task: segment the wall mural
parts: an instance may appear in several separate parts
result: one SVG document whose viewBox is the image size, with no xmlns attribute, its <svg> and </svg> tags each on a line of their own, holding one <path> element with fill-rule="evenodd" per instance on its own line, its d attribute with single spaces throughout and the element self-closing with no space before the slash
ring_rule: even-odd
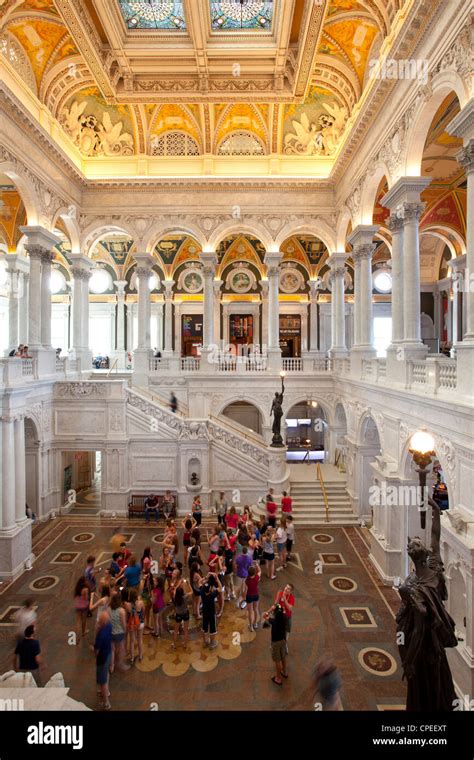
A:
<svg viewBox="0 0 474 760">
<path fill-rule="evenodd" d="M 127 106 L 108 106 L 99 94 L 97 88 L 89 88 L 73 96 L 63 108 L 59 116 L 59 122 L 74 143 L 85 156 L 125 156 L 134 154 L 133 126 Z"/>
<path fill-rule="evenodd" d="M 342 136 L 348 116 L 348 112 L 345 106 L 338 104 L 334 98 L 328 100 L 329 93 L 320 88 L 312 87 L 303 105 L 288 107 L 285 114 L 284 133 L 284 153 L 309 156 L 326 155 L 332 155 L 336 150 Z"/>
</svg>

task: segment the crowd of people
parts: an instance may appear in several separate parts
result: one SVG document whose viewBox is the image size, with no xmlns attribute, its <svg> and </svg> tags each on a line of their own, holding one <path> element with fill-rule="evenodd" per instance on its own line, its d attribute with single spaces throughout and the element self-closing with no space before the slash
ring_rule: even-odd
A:
<svg viewBox="0 0 474 760">
<path fill-rule="evenodd" d="M 87 637 L 89 624 L 95 627 L 90 643 L 96 657 L 96 681 L 102 709 L 110 709 L 110 676 L 116 671 L 125 672 L 144 657 L 144 635 L 168 639 L 172 648 L 188 648 L 191 614 L 200 629 L 203 646 L 212 650 L 218 647 L 218 627 L 226 602 L 246 611 L 249 631 L 254 632 L 262 628 L 270 628 L 271 654 L 274 665 L 273 683 L 280 688 L 288 677 L 288 638 L 291 631 L 295 599 L 293 584 L 287 583 L 271 594 L 272 603 L 264 612 L 260 608 L 261 583 L 276 581 L 278 572 L 286 567 L 292 552 L 294 537 L 291 498 L 284 494 L 278 516 L 278 508 L 271 489 L 266 497 L 266 514 L 255 516 L 247 505 L 240 514 L 234 505 L 229 507 L 222 492 L 214 503 L 215 525 L 207 530 L 201 525 L 202 509 L 198 496 L 194 500 L 193 509 L 179 524 L 172 518 L 166 519 L 163 538 L 156 548 L 145 547 L 140 557 L 135 555 L 120 536 L 113 536 L 115 550 L 109 563 L 96 567 L 96 557 L 89 555 L 85 569 L 75 585 L 73 602 L 76 618 L 75 641 L 77 645 Z M 33 672 L 38 682 L 42 665 L 39 643 L 35 637 L 36 613 L 29 599 L 18 615 L 18 635 L 15 651 L 15 668 Z M 325 688 L 326 704 L 335 703 L 338 694 L 337 673 L 331 678 L 332 664 L 320 662 L 316 680 Z"/>
<path fill-rule="evenodd" d="M 12 348 L 9 352 L 8 356 L 11 358 L 15 357 L 16 358 L 28 359 L 33 358 L 29 354 L 29 350 L 27 345 L 21 344 L 16 348 Z"/>
</svg>

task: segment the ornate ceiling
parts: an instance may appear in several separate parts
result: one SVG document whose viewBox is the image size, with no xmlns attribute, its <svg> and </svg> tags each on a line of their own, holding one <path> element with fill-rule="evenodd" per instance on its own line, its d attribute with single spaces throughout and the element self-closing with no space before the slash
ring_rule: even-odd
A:
<svg viewBox="0 0 474 760">
<path fill-rule="evenodd" d="M 350 129 L 350 118 L 368 83 L 370 62 L 378 57 L 380 47 L 393 30 L 394 19 L 406 0 L 250 0 L 243 4 L 230 0 L 149 0 L 145 2 L 118 0 L 3 0 L 0 33 L 0 48 L 9 71 L 28 85 L 30 91 L 47 108 L 83 158 L 142 156 L 193 158 L 197 156 L 247 157 L 268 156 L 322 159 L 325 177 Z"/>
</svg>

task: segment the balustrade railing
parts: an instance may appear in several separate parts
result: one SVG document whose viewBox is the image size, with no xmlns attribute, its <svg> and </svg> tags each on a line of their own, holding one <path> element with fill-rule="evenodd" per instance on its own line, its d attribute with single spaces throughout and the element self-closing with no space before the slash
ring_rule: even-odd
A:
<svg viewBox="0 0 474 760">
<path fill-rule="evenodd" d="M 457 385 L 457 364 L 455 360 L 444 359 L 438 363 L 439 371 L 439 387 L 446 389 L 456 389 Z"/>
<path fill-rule="evenodd" d="M 181 370 L 187 372 L 199 372 L 201 366 L 200 359 L 196 357 L 183 357 L 181 360 Z"/>
<path fill-rule="evenodd" d="M 22 359 L 21 370 L 22 377 L 34 377 L 34 359 Z"/>
<path fill-rule="evenodd" d="M 168 359 L 158 358 L 151 358 L 149 361 L 149 370 L 152 372 L 157 372 L 170 369 L 170 363 Z"/>
<path fill-rule="evenodd" d="M 300 358 L 283 358 L 282 363 L 284 371 L 289 372 L 301 372 L 303 369 L 303 360 Z"/>
</svg>

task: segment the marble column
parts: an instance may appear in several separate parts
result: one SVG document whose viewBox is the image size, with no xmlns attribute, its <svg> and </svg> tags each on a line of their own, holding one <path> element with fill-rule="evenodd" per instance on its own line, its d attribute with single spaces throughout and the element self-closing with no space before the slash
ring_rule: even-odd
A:
<svg viewBox="0 0 474 760">
<path fill-rule="evenodd" d="M 135 254 L 134 258 L 137 262 L 137 266 L 136 270 L 138 291 L 138 341 L 137 350 L 150 352 L 151 346 L 151 329 L 150 325 L 151 311 L 151 306 L 149 284 L 149 280 L 154 262 L 153 257 L 148 254 Z"/>
<path fill-rule="evenodd" d="M 203 279 L 204 283 L 203 290 L 203 351 L 210 351 L 215 344 L 214 323 L 214 284 L 215 272 L 218 261 L 218 258 L 215 252 L 201 252 L 201 259 L 203 266 Z"/>
<path fill-rule="evenodd" d="M 42 256 L 41 281 L 41 342 L 44 349 L 52 349 L 51 342 L 51 320 L 52 314 L 51 291 L 51 278 L 52 262 L 56 255 L 51 251 L 43 251 Z"/>
<path fill-rule="evenodd" d="M 355 327 L 354 344 L 351 350 L 351 354 L 358 353 L 362 359 L 374 358 L 376 353 L 373 344 L 373 309 L 372 258 L 375 248 L 373 238 L 378 229 L 378 226 L 366 225 L 356 227 L 349 238 L 353 248 L 352 255 L 355 267 L 355 300 L 354 304 L 355 318 Z"/>
<path fill-rule="evenodd" d="M 319 348 L 318 331 L 319 333 L 318 304 L 319 282 L 316 280 L 310 280 L 308 283 L 310 289 L 309 296 L 310 300 L 309 305 L 309 341 L 308 346 L 311 353 L 319 353 Z"/>
<path fill-rule="evenodd" d="M 167 356 L 169 357 L 173 355 L 173 292 L 174 280 L 163 280 L 164 292 L 164 297 L 165 301 L 164 316 L 165 323 L 164 326 L 164 347 L 163 356 Z"/>
<path fill-rule="evenodd" d="M 116 300 L 116 335 L 115 348 L 112 354 L 113 361 L 117 361 L 117 365 L 119 369 L 124 369 L 126 365 L 125 348 L 126 339 L 125 330 L 125 288 L 127 285 L 127 281 L 118 280 L 114 282 L 117 289 Z"/>
<path fill-rule="evenodd" d="M 38 246 L 27 245 L 26 247 L 30 260 L 30 277 L 29 300 L 29 317 L 28 322 L 29 350 L 35 350 L 41 348 L 41 281 L 42 249 Z"/>
<path fill-rule="evenodd" d="M 465 297 L 466 289 L 464 285 L 466 278 L 466 273 L 465 269 L 466 261 L 466 256 L 461 256 L 451 260 L 453 299 L 453 349 L 456 350 L 456 344 L 462 342 L 464 330 L 464 309 L 461 302 Z"/>
<path fill-rule="evenodd" d="M 15 456 L 14 419 L 7 417 L 1 418 L 2 436 L 2 504 L 1 525 L 2 529 L 12 528 L 15 524 L 16 516 L 16 489 Z"/>
<path fill-rule="evenodd" d="M 394 382 L 406 383 L 405 362 L 427 358 L 428 348 L 421 342 L 421 301 L 420 270 L 419 221 L 424 208 L 421 202 L 421 193 L 431 184 L 431 177 L 401 177 L 381 200 L 383 206 L 390 209 L 392 217 L 403 222 L 403 230 L 399 232 L 398 222 L 393 222 L 397 228 L 395 232 L 395 258 L 401 258 L 401 275 L 400 279 L 401 297 L 396 297 L 397 282 L 394 281 L 395 292 L 392 293 L 392 310 L 394 307 L 397 323 L 394 327 L 397 336 L 401 334 L 400 340 L 391 347 L 387 355 L 387 362 L 392 352 L 392 367 L 387 367 Z M 397 309 L 397 303 L 402 303 L 402 316 Z M 396 238 L 400 233 L 402 242 Z M 395 261 L 395 276 L 397 273 L 397 266 Z"/>
<path fill-rule="evenodd" d="M 72 286 L 72 337 L 71 354 L 79 363 L 78 371 L 85 371 L 91 369 L 91 353 L 89 349 L 89 282 L 92 262 L 89 258 L 78 253 L 74 254 L 70 253 L 70 257 L 72 264 L 71 268 Z"/>
<path fill-rule="evenodd" d="M 392 323 L 392 336 L 391 347 L 395 348 L 403 341 L 404 333 L 403 291 L 403 231 L 404 223 L 402 218 L 396 214 L 391 214 L 386 223 L 386 224 L 392 235 L 392 252 L 391 256 L 392 268 L 392 286 L 391 301 Z"/>
<path fill-rule="evenodd" d="M 29 273 L 25 272 L 21 274 L 21 297 L 19 303 L 19 343 L 23 343 L 24 345 L 28 345 L 29 338 L 28 335 L 29 287 Z"/>
<path fill-rule="evenodd" d="M 280 266 L 283 255 L 281 252 L 267 252 L 265 256 L 264 262 L 267 268 L 267 276 L 269 284 L 268 307 L 268 369 L 281 370 L 281 352 L 279 338 L 279 292 Z"/>
<path fill-rule="evenodd" d="M 214 314 L 214 340 L 220 349 L 222 341 L 221 330 L 221 289 L 223 284 L 223 280 L 214 280 L 213 284 Z"/>
<path fill-rule="evenodd" d="M 467 182 L 466 247 L 465 281 L 471 287 L 464 287 L 463 296 L 466 302 L 466 323 L 463 340 L 474 346 L 474 287 L 472 287 L 474 280 L 474 139 L 471 139 L 458 156 L 458 160 L 464 168 L 466 174 Z"/>
<path fill-rule="evenodd" d="M 8 344 L 10 349 L 15 348 L 19 345 L 19 280 L 20 278 L 19 273 L 7 256 L 7 270 L 9 277 L 8 304 L 9 322 L 9 342 Z"/>
<path fill-rule="evenodd" d="M 423 349 L 423 344 L 421 338 L 421 288 L 420 265 L 419 223 L 426 204 L 415 202 L 404 202 L 401 211 L 404 223 L 403 234 L 404 239 L 403 262 L 403 343 L 405 348 Z"/>
<path fill-rule="evenodd" d="M 22 415 L 14 420 L 14 444 L 15 468 L 15 518 L 16 522 L 23 522 L 26 517 L 26 470 L 25 431 L 25 423 Z"/>
<path fill-rule="evenodd" d="M 268 308 L 269 284 L 268 279 L 260 280 L 261 292 L 261 348 L 261 353 L 266 355 L 268 348 L 268 323 L 269 319 Z"/>
<path fill-rule="evenodd" d="M 348 255 L 344 252 L 332 254 L 329 259 L 329 263 L 331 268 L 330 277 L 332 285 L 331 314 L 331 320 L 332 330 L 330 354 L 332 358 L 338 358 L 345 357 L 347 353 L 345 338 L 345 279 L 346 271 L 345 262 Z"/>
</svg>

